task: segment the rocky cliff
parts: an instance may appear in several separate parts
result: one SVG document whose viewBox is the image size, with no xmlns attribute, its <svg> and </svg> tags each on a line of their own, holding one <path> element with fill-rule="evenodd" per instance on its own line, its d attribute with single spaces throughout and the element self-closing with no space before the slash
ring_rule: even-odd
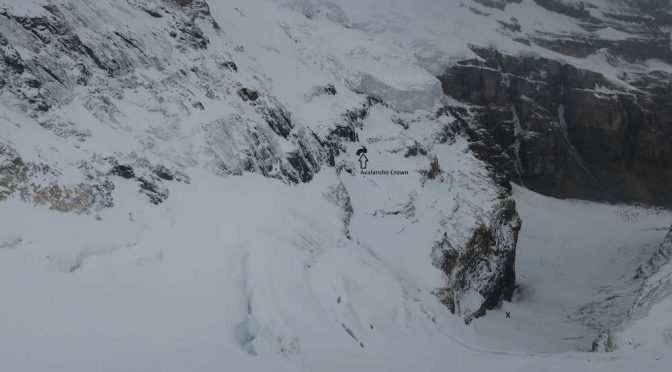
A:
<svg viewBox="0 0 672 372">
<path fill-rule="evenodd" d="M 446 287 L 441 289 L 438 294 L 443 303 L 454 313 L 458 313 L 464 315 L 466 323 L 470 322 L 472 318 L 485 315 L 487 309 L 492 309 L 500 305 L 502 301 L 511 301 L 516 285 L 515 266 L 516 246 L 521 225 L 521 220 L 515 209 L 515 202 L 511 199 L 505 199 L 494 208 L 491 224 L 478 226 L 467 243 L 465 250 L 454 249 L 446 239 L 438 242 L 433 251 L 437 265 L 441 268 L 448 278 Z M 475 308 L 463 308 L 460 302 L 462 295 L 468 292 L 473 289 L 484 298 L 481 304 Z"/>
<path fill-rule="evenodd" d="M 460 62 L 441 77 L 445 93 L 470 106 L 454 106 L 451 111 L 460 116 L 473 143 L 474 150 L 516 181 L 535 190 L 549 195 L 612 201 L 643 202 L 669 205 L 672 200 L 672 107 L 672 76 L 662 72 L 629 77 L 629 89 L 618 85 L 600 74 L 546 58 L 505 55 L 494 50 L 474 49 L 481 58 Z"/>
<path fill-rule="evenodd" d="M 454 105 L 451 110 L 461 118 L 477 152 L 516 182 L 548 195 L 610 201 L 641 202 L 669 206 L 672 202 L 672 115 L 672 76 L 664 63 L 672 63 L 672 53 L 669 28 L 670 6 L 668 1 L 590 3 L 592 2 L 535 1 L 535 3 L 565 22 L 576 24 L 572 32 L 522 31 L 519 26 L 510 31 L 517 41 L 534 47 L 538 51 L 512 53 L 476 46 L 470 47 L 477 57 L 460 61 L 447 69 L 441 77 L 445 94 L 467 105 Z M 503 9 L 515 2 L 488 2 L 480 2 L 488 7 Z M 606 31 L 622 33 L 620 37 L 606 36 Z M 518 23 L 515 19 L 513 24 L 502 25 L 510 29 Z M 540 53 L 542 49 L 553 53 Z M 656 66 L 655 61 L 665 62 Z"/>
</svg>

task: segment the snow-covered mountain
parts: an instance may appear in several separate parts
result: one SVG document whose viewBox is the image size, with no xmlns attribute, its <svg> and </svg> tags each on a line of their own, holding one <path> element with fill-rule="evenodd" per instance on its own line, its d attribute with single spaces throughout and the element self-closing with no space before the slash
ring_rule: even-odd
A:
<svg viewBox="0 0 672 372">
<path fill-rule="evenodd" d="M 511 180 L 548 195 L 668 205 L 672 175 L 670 2 L 497 0 L 450 1 L 186 0 L 0 0 L 0 367 L 1 371 L 159 371 L 272 370 L 305 371 L 510 370 L 667 370 L 672 323 L 661 315 L 669 302 L 668 284 L 660 284 L 670 263 L 669 243 L 659 248 L 672 214 L 665 209 L 558 200 L 510 184 Z M 625 345 L 608 354 L 588 353 L 593 344 Z M 649 332 L 653 318 L 665 332 Z"/>
</svg>

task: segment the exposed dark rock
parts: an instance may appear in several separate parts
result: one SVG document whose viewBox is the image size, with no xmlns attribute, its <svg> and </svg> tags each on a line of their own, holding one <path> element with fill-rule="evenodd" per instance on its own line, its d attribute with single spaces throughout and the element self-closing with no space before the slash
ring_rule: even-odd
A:
<svg viewBox="0 0 672 372">
<path fill-rule="evenodd" d="M 620 57 L 631 63 L 641 62 L 651 59 L 659 59 L 672 64 L 672 50 L 670 47 L 670 33 L 649 35 L 647 38 L 635 38 L 620 40 L 607 40 L 592 38 L 584 36 L 560 37 L 552 34 L 550 38 L 540 37 L 533 37 L 531 38 L 534 43 L 553 51 L 573 57 L 584 58 L 596 53 L 600 50 L 606 50 L 612 55 Z"/>
<path fill-rule="evenodd" d="M 582 58 L 595 54 L 607 54 L 607 60 L 613 64 L 619 64 L 621 59 L 631 63 L 641 62 L 650 59 L 660 59 L 672 64 L 671 36 L 668 27 L 672 22 L 672 16 L 669 0 L 654 0 L 646 1 L 632 0 L 614 1 L 614 7 L 609 7 L 608 11 L 586 2 L 578 0 L 533 0 L 537 5 L 557 14 L 574 18 L 576 23 L 584 32 L 553 32 L 525 30 L 529 32 L 526 38 L 515 39 L 527 44 L 531 41 L 540 46 L 565 55 Z M 601 37 L 598 31 L 605 30 L 610 28 L 629 34 L 627 38 L 614 39 Z M 515 23 L 499 21 L 503 28 L 516 32 Z"/>
<path fill-rule="evenodd" d="M 180 32 L 176 34 L 178 41 L 180 41 L 180 44 L 186 44 L 196 49 L 207 49 L 209 43 L 209 39 L 208 39 L 200 28 L 192 22 L 183 21 L 183 22 L 177 24 L 176 27 Z"/>
<path fill-rule="evenodd" d="M 523 0 L 474 0 L 475 2 L 487 7 L 494 8 L 501 10 L 505 9 L 507 4 L 512 3 L 519 3 Z"/>
<path fill-rule="evenodd" d="M 40 74 L 44 69 L 37 71 L 31 71 L 30 62 L 24 60 L 14 47 L 10 44 L 4 36 L 0 33 L 0 89 L 6 89 L 22 101 L 22 105 L 25 110 L 32 110 L 37 113 L 48 111 L 53 100 L 50 96 L 49 91 L 44 87 L 45 81 L 39 79 Z"/>
<path fill-rule="evenodd" d="M 272 130 L 277 134 L 285 138 L 287 138 L 294 126 L 292 122 L 290 114 L 279 101 L 272 96 L 265 94 L 261 94 L 257 91 L 249 88 L 240 88 L 237 93 L 243 101 L 248 102 L 261 115 Z"/>
<path fill-rule="evenodd" d="M 86 55 L 88 55 L 93 62 L 94 62 L 97 67 L 108 72 L 110 76 L 113 76 L 113 72 L 112 69 L 107 66 L 98 58 L 93 50 L 88 46 L 84 44 L 81 44 L 81 47 Z"/>
<path fill-rule="evenodd" d="M 596 340 L 593 341 L 591 348 L 591 352 L 612 352 L 617 350 L 616 337 L 612 331 L 607 331 L 599 336 Z"/>
<path fill-rule="evenodd" d="M 534 0 L 538 5 L 548 10 L 571 17 L 588 20 L 592 18 L 584 3 L 580 1 L 575 1 L 571 2 L 558 0 Z"/>
<path fill-rule="evenodd" d="M 168 188 L 163 185 L 161 181 L 174 181 L 188 183 L 190 182 L 189 178 L 178 171 L 172 170 L 162 165 L 152 166 L 149 162 L 138 159 L 135 170 L 131 165 L 119 164 L 114 166 L 109 172 L 109 174 L 121 177 L 128 180 L 133 180 L 139 183 L 140 192 L 146 195 L 151 203 L 156 205 L 160 204 L 168 198 L 169 194 Z M 117 161 L 111 158 L 111 162 L 115 163 Z"/>
<path fill-rule="evenodd" d="M 490 14 L 485 12 L 481 11 L 475 7 L 474 8 L 473 6 L 469 7 L 470 12 L 471 11 L 475 14 L 487 17 L 488 16 L 490 16 Z"/>
<path fill-rule="evenodd" d="M 425 156 L 427 155 L 427 151 L 423 146 L 416 142 L 413 146 L 409 147 L 404 155 L 407 158 L 413 156 L 418 156 L 418 154 Z"/>
<path fill-rule="evenodd" d="M 370 107 L 375 103 L 368 99 L 361 107 L 349 110 L 342 114 L 343 123 L 335 127 L 328 136 L 325 144 L 328 152 L 327 161 L 330 166 L 335 166 L 335 157 L 345 151 L 343 141 L 356 142 L 360 140 L 356 129 L 361 129 L 363 125 L 363 121 L 368 115 Z M 339 171 L 346 168 L 340 167 L 336 170 Z"/>
<path fill-rule="evenodd" d="M 283 152 L 278 142 L 279 138 L 275 133 L 260 127 L 265 124 L 243 118 L 239 115 L 233 115 L 228 118 L 214 121 L 205 127 L 208 137 L 207 149 L 215 159 L 218 171 L 222 175 L 239 175 L 245 172 L 254 172 L 270 178 L 275 178 L 291 184 L 305 182 L 309 182 L 326 161 L 327 153 L 326 142 L 320 143 L 319 138 L 304 131 L 287 136 L 286 140 L 294 145 L 294 150 Z M 239 148 L 231 140 L 232 135 L 243 139 Z M 261 95 L 258 102 L 265 104 L 267 97 Z M 260 114 L 265 106 L 252 106 L 259 109 Z"/>
<path fill-rule="evenodd" d="M 143 12 L 144 11 L 149 15 L 152 17 L 157 18 L 161 18 L 164 16 L 159 12 L 151 9 L 143 8 Z"/>
<path fill-rule="evenodd" d="M 38 121 L 40 122 L 38 124 L 44 128 L 49 130 L 56 135 L 62 138 L 69 138 L 74 137 L 81 141 L 84 141 L 91 136 L 91 132 L 87 129 L 81 128 L 74 123 L 67 120 L 63 120 L 58 117 L 52 117 Z"/>
<path fill-rule="evenodd" d="M 188 184 L 191 182 L 190 178 L 186 175 L 174 169 L 170 169 L 163 165 L 158 165 L 152 168 L 155 176 L 162 180 L 169 181 L 175 181 L 184 183 Z"/>
<path fill-rule="evenodd" d="M 436 179 L 443 174 L 443 170 L 441 169 L 440 165 L 436 156 L 430 156 L 430 164 L 429 169 L 420 171 L 421 177 L 421 184 L 424 185 L 428 180 L 432 180 Z"/>
<path fill-rule="evenodd" d="M 453 106 L 452 113 L 459 117 L 464 129 L 471 141 L 471 148 L 479 157 L 495 165 L 496 170 L 537 191 L 554 196 L 664 204 L 672 204 L 672 110 L 670 76 L 665 84 L 639 83 L 645 92 L 623 91 L 599 74 L 543 58 L 507 56 L 492 50 L 476 49 L 483 61 L 475 60 L 465 61 L 450 69 L 441 78 L 445 94 L 474 106 L 468 109 Z M 648 95 L 647 88 L 658 90 Z"/>
<path fill-rule="evenodd" d="M 386 216 L 402 216 L 407 219 L 415 218 L 417 212 L 416 205 L 416 201 L 417 193 L 414 192 L 410 194 L 407 202 L 398 204 L 393 208 L 387 209 L 382 208 L 374 211 L 373 216 L 381 217 Z"/>
<path fill-rule="evenodd" d="M 275 107 L 265 107 L 261 110 L 264 117 L 267 123 L 275 133 L 285 138 L 287 138 L 294 126 L 291 120 L 291 116 L 289 112 L 282 106 L 278 103 Z"/>
<path fill-rule="evenodd" d="M 238 68 L 236 64 L 232 61 L 226 61 L 222 63 L 222 67 L 223 67 L 231 71 L 237 72 L 238 70 Z"/>
<path fill-rule="evenodd" d="M 39 88 L 43 85 L 42 84 L 39 80 L 33 79 L 29 79 L 26 81 L 26 85 L 32 88 Z"/>
<path fill-rule="evenodd" d="M 515 202 L 509 198 L 502 200 L 493 212 L 489 225 L 482 224 L 476 227 L 464 250 L 457 250 L 448 243 L 447 237 L 436 243 L 433 252 L 435 259 L 435 265 L 443 271 L 447 280 L 446 287 L 438 291 L 437 295 L 446 306 L 454 313 L 459 313 L 465 315 L 465 320 L 469 321 L 472 317 L 479 317 L 485 315 L 486 310 L 496 308 L 502 300 L 510 301 L 515 289 L 515 257 L 518 235 L 521 225 L 521 220 L 516 211 Z M 471 313 L 463 313 L 468 309 L 461 309 L 460 302 L 461 295 L 471 290 L 476 291 L 483 297 L 482 305 L 477 309 L 470 309 Z"/>
<path fill-rule="evenodd" d="M 347 189 L 343 183 L 340 183 L 336 186 L 329 187 L 329 191 L 325 194 L 325 198 L 339 207 L 341 210 L 344 228 L 343 229 L 345 236 L 349 239 L 351 238 L 350 231 L 349 232 L 351 218 L 354 211 L 351 201 L 350 196 Z M 338 301 L 340 304 L 340 296 Z"/>
<path fill-rule="evenodd" d="M 65 86 L 64 82 L 53 72 L 48 68 L 44 66 L 41 66 L 42 70 L 44 71 L 51 77 L 56 81 L 63 86 Z M 41 87 L 41 84 L 40 85 Z"/>
<path fill-rule="evenodd" d="M 135 177 L 135 173 L 132 167 L 128 165 L 115 165 L 110 172 L 110 174 L 114 175 L 119 176 L 126 179 L 134 179 Z"/>
<path fill-rule="evenodd" d="M 3 48 L 2 55 L 2 59 L 5 64 L 12 69 L 14 73 L 18 74 L 22 74 L 25 70 L 25 66 L 22 61 L 20 55 L 12 47 L 11 49 L 7 48 L 7 49 Z M 0 45 L 2 45 L 2 39 L 3 41 L 2 35 L 0 35 Z M 3 46 L 7 47 L 6 40 Z"/>
<path fill-rule="evenodd" d="M 155 172 L 156 176 L 163 180 L 171 181 L 175 178 L 172 172 L 167 168 L 163 166 L 158 166 L 154 169 L 154 174 Z"/>
<path fill-rule="evenodd" d="M 337 93 L 337 91 L 334 85 L 332 84 L 327 84 L 326 86 L 320 87 L 319 88 L 317 93 L 319 94 L 317 95 L 336 95 Z"/>
<path fill-rule="evenodd" d="M 328 84 L 325 88 L 324 90 L 325 94 L 332 95 L 336 95 L 337 93 L 335 86 L 332 84 Z"/>
<path fill-rule="evenodd" d="M 313 88 L 311 93 L 310 94 L 309 99 L 315 97 L 326 95 L 330 95 L 332 96 L 337 94 L 337 90 L 333 84 L 326 84 L 328 85 L 321 86 L 317 86 Z"/>
<path fill-rule="evenodd" d="M 314 173 L 313 171 L 317 165 L 314 161 L 310 156 L 306 156 L 297 152 L 293 152 L 288 154 L 286 159 L 294 170 L 296 172 L 286 172 L 285 174 L 289 179 L 291 181 L 295 183 L 303 182 L 305 183 L 311 181 L 313 177 Z"/>
<path fill-rule="evenodd" d="M 114 33 L 117 36 L 125 43 L 129 46 L 139 51 L 141 54 L 146 55 L 144 51 L 140 46 L 138 41 L 134 41 L 131 37 L 125 36 L 116 30 Z"/>
<path fill-rule="evenodd" d="M 352 142 L 356 142 L 358 140 L 358 136 L 354 128 L 354 126 L 350 125 L 346 126 L 336 126 L 332 131 L 333 136 L 341 138 L 347 139 Z"/>
<path fill-rule="evenodd" d="M 355 125 L 365 119 L 368 114 L 368 109 L 371 105 L 370 104 L 359 109 L 349 110 L 344 113 L 343 116 L 346 120 L 348 124 L 351 124 Z"/>
<path fill-rule="evenodd" d="M 140 183 L 140 190 L 143 194 L 147 195 L 151 203 L 155 205 L 159 205 L 168 197 L 169 193 L 167 188 L 161 186 L 157 183 L 143 178 L 137 179 Z"/>
<path fill-rule="evenodd" d="M 256 91 L 252 89 L 246 88 L 242 88 L 238 90 L 238 94 L 244 102 L 245 101 L 256 101 L 259 97 L 259 93 Z"/>
<path fill-rule="evenodd" d="M 512 19 L 511 22 L 498 21 L 499 24 L 505 29 L 514 32 L 519 32 L 521 31 L 521 27 L 517 20 Z"/>
<path fill-rule="evenodd" d="M 663 26 L 667 25 L 668 27 L 672 22 L 672 13 L 669 0 L 625 0 L 632 8 L 636 9 L 652 19 L 653 19 L 656 24 Z"/>
</svg>

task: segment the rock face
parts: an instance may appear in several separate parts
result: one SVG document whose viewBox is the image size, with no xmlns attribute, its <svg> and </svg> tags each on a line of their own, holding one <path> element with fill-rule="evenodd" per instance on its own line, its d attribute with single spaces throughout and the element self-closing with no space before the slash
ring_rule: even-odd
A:
<svg viewBox="0 0 672 372">
<path fill-rule="evenodd" d="M 622 88 L 599 74 L 546 58 L 509 56 L 493 50 L 473 48 L 480 58 L 462 61 L 441 76 L 444 93 L 470 106 L 455 105 L 450 111 L 460 116 L 473 143 L 472 148 L 513 180 L 542 193 L 560 197 L 573 197 L 612 201 L 643 202 L 666 205 L 672 204 L 672 105 L 672 75 L 661 72 L 651 75 L 628 76 L 629 88 Z"/>
<path fill-rule="evenodd" d="M 439 291 L 439 296 L 443 303 L 454 313 L 463 313 L 462 307 L 460 303 L 460 295 L 472 290 L 481 295 L 483 299 L 480 306 L 465 314 L 465 321 L 469 322 L 472 317 L 479 317 L 485 315 L 486 310 L 495 308 L 504 300 L 510 301 L 515 289 L 515 264 L 516 246 L 521 225 L 521 220 L 515 209 L 515 202 L 508 198 L 501 201 L 494 211 L 489 225 L 482 224 L 475 229 L 464 250 L 456 250 L 445 240 L 438 242 L 434 249 L 437 264 L 447 276 L 447 286 Z"/>
<path fill-rule="evenodd" d="M 91 122 L 68 116 L 68 111 L 81 110 L 117 132 L 146 132 L 150 136 L 140 141 L 147 150 L 156 145 L 157 139 L 166 141 L 178 134 L 179 128 L 163 124 L 205 110 L 202 99 L 220 99 L 236 86 L 239 101 L 253 110 L 245 117 L 235 114 L 200 123 L 198 130 L 206 139 L 199 144 L 208 155 L 215 172 L 222 174 L 240 174 L 245 171 L 256 172 L 291 183 L 308 182 L 319 168 L 328 149 L 306 150 L 318 145 L 314 137 L 291 133 L 294 126 L 290 112 L 270 93 L 245 86 L 231 77 L 238 69 L 228 54 L 209 50 L 210 41 L 207 35 L 217 35 L 220 29 L 210 13 L 208 4 L 203 0 L 183 1 L 131 1 L 122 5 L 123 11 L 139 17 L 135 28 L 119 24 L 116 10 L 104 7 L 96 10 L 105 17 L 94 22 L 85 6 L 31 3 L 24 8 L 0 5 L 0 91 L 18 112 L 4 119 L 14 123 L 25 121 L 24 114 L 52 134 L 65 140 L 78 140 L 85 149 L 92 138 Z M 97 154 L 98 148 L 91 148 L 82 163 L 77 165 L 80 181 L 63 185 L 58 179 L 63 170 L 47 161 L 28 159 L 9 138 L 0 138 L 0 201 L 14 194 L 26 201 L 47 206 L 60 211 L 86 212 L 112 206 L 113 176 L 136 181 L 140 193 L 146 194 L 150 203 L 159 204 L 169 197 L 169 189 L 163 184 L 174 180 L 170 172 L 157 175 L 156 169 L 172 169 L 186 164 L 162 164 L 134 153 Z M 144 128 L 127 115 L 124 105 L 133 94 L 136 107 L 144 107 L 161 116 L 161 121 Z M 136 171 L 134 177 L 120 170 L 119 162 Z M 157 79 L 142 73 L 144 69 L 158 71 Z M 96 22 L 108 23 L 111 29 L 98 30 Z M 138 134 L 128 136 L 125 141 L 138 143 Z M 294 144 L 281 150 L 285 139 Z"/>
</svg>

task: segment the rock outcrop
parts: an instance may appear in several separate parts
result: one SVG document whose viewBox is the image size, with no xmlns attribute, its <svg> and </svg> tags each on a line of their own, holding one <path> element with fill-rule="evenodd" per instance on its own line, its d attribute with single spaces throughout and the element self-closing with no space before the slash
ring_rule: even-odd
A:
<svg viewBox="0 0 672 372">
<path fill-rule="evenodd" d="M 514 200 L 507 198 L 500 202 L 492 213 L 491 221 L 488 225 L 482 224 L 476 228 L 466 245 L 465 249 L 455 250 L 450 244 L 446 238 L 435 245 L 433 252 L 435 263 L 445 274 L 447 278 L 447 286 L 437 292 L 441 300 L 452 312 L 464 315 L 466 321 L 485 315 L 486 311 L 497 307 L 503 300 L 510 301 L 514 292 L 516 283 L 515 272 L 515 264 L 516 246 L 521 225 L 521 220 L 516 211 Z M 478 293 L 482 298 L 478 307 L 474 309 L 465 309 L 461 306 L 460 299 L 471 291 Z"/>
</svg>

